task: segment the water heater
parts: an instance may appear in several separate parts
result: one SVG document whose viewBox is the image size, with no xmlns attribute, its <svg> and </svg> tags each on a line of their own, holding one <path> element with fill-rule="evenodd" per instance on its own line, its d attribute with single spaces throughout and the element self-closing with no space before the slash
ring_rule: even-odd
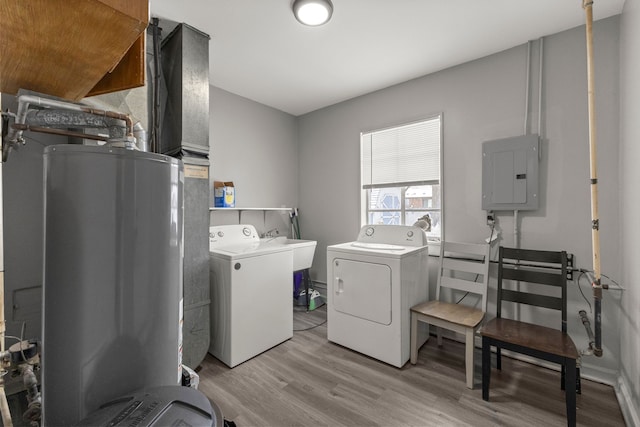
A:
<svg viewBox="0 0 640 427">
<path fill-rule="evenodd" d="M 105 146 L 58 145 L 47 147 L 44 152 L 44 226 L 45 230 L 42 376 L 44 425 L 73 425 L 112 399 L 142 388 L 178 384 L 181 370 L 183 268 L 183 169 L 181 161 L 167 156 Z"/>
</svg>

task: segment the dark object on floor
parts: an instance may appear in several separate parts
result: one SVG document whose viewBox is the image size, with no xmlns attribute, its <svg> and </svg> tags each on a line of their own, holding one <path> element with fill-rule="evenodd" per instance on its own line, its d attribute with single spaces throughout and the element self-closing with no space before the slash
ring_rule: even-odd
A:
<svg viewBox="0 0 640 427">
<path fill-rule="evenodd" d="M 482 340 L 482 392 L 483 400 L 488 401 L 491 370 L 491 346 L 497 347 L 497 368 L 501 370 L 501 348 L 552 362 L 561 364 L 561 388 L 565 390 L 567 422 L 568 426 L 576 426 L 576 388 L 579 388 L 579 371 L 576 366 L 579 355 L 575 345 L 567 333 L 567 292 L 566 288 L 567 256 L 565 251 L 557 252 L 529 250 L 500 247 L 499 253 L 497 317 L 488 322 L 481 330 Z M 547 308 L 561 311 L 561 330 L 509 319 L 502 318 L 502 305 L 504 301 Z M 506 289 L 505 281 L 526 282 L 525 286 L 518 286 L 514 289 Z M 559 297 L 549 296 L 549 288 L 554 288 Z M 541 267 L 531 267 L 535 264 Z"/>
<path fill-rule="evenodd" d="M 320 307 L 326 303 L 319 292 L 313 289 L 309 288 L 307 293 L 306 289 L 301 290 L 295 299 L 294 304 L 298 306 L 306 306 L 308 311 L 314 310 Z"/>
<path fill-rule="evenodd" d="M 225 425 L 220 409 L 203 394 L 194 388 L 177 386 L 164 386 L 147 388 L 107 403 L 80 422 L 77 426 L 94 426 L 133 425 L 141 427 L 184 425 L 219 427 Z"/>
</svg>

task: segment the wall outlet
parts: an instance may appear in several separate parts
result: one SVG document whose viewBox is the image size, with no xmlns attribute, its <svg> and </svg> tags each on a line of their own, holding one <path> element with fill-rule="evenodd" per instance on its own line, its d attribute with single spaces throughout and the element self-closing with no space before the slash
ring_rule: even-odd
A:
<svg viewBox="0 0 640 427">
<path fill-rule="evenodd" d="M 494 225 L 495 223 L 495 216 L 493 211 L 487 211 L 487 225 L 490 226 Z"/>
</svg>

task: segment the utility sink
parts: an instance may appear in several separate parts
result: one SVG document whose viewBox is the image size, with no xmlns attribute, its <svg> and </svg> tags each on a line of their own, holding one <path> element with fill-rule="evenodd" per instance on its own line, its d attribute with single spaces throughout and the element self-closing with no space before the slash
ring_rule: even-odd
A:
<svg viewBox="0 0 640 427">
<path fill-rule="evenodd" d="M 284 236 L 279 237 L 261 239 L 261 243 L 268 245 L 285 245 L 291 247 L 293 254 L 293 271 L 303 270 L 311 267 L 317 242 L 312 240 L 291 239 Z"/>
</svg>

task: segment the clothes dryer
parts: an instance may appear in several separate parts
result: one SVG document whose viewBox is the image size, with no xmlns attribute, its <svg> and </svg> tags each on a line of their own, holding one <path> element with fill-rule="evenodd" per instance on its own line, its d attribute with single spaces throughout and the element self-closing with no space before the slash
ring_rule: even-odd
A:
<svg viewBox="0 0 640 427">
<path fill-rule="evenodd" d="M 210 238 L 211 332 L 209 352 L 229 367 L 233 367 L 285 341 L 293 336 L 293 315 L 292 284 L 293 252 L 289 245 L 271 245 L 261 242 L 254 225 L 241 225 L 210 226 L 209 240 Z"/>
<path fill-rule="evenodd" d="M 328 340 L 400 368 L 410 359 L 410 307 L 428 300 L 428 255 L 427 236 L 421 228 L 415 226 L 369 225 L 361 228 L 357 241 L 327 246 L 327 322 Z M 428 330 L 424 325 L 420 325 L 418 345 L 422 345 L 428 338 Z"/>
</svg>

